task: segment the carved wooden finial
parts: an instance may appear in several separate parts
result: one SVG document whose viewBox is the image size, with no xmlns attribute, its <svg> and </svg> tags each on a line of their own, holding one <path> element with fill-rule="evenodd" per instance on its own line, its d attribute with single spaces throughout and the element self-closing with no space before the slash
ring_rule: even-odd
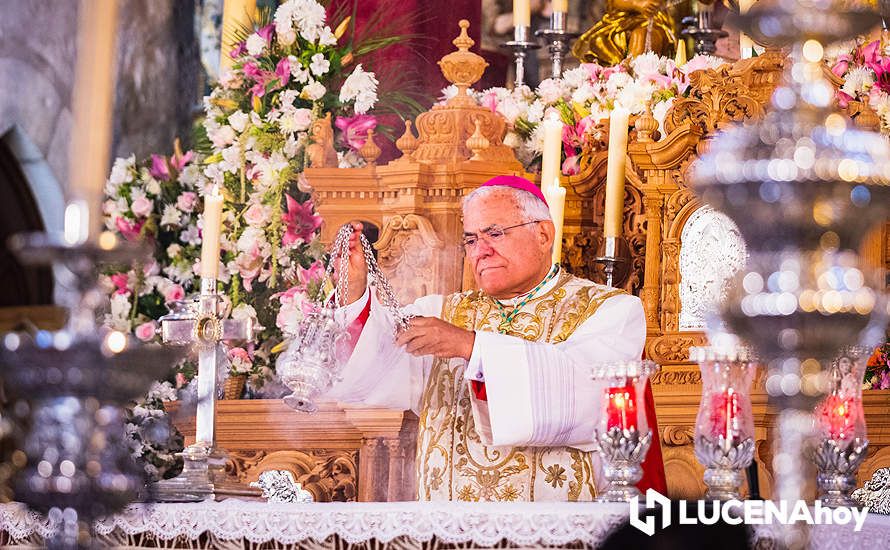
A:
<svg viewBox="0 0 890 550">
<path fill-rule="evenodd" d="M 490 143 L 488 139 L 483 134 L 481 128 L 482 121 L 478 118 L 474 120 L 475 126 L 475 132 L 467 139 L 466 144 L 467 148 L 471 150 L 473 154 L 470 160 L 484 160 L 480 153 L 489 147 Z"/>
<path fill-rule="evenodd" d="M 445 56 L 438 62 L 443 74 L 447 80 L 457 86 L 459 92 L 447 102 L 449 106 L 464 106 L 475 105 L 475 101 L 468 95 L 466 90 L 481 78 L 488 63 L 480 56 L 468 50 L 475 42 L 468 36 L 467 31 L 470 23 L 466 20 L 461 20 L 459 24 L 461 31 L 460 35 L 453 41 L 458 50 Z"/>
<path fill-rule="evenodd" d="M 404 158 L 412 158 L 412 154 L 417 147 L 417 141 L 412 130 L 412 124 L 410 120 L 405 120 L 405 130 L 403 134 L 396 142 L 396 146 L 403 154 Z"/>
<path fill-rule="evenodd" d="M 652 114 L 651 106 L 647 105 L 645 112 L 638 117 L 634 126 L 637 132 L 636 141 L 642 143 L 651 142 L 655 140 L 659 124 Z"/>
<path fill-rule="evenodd" d="M 451 42 L 457 47 L 459 51 L 465 52 L 476 43 L 468 36 L 467 31 L 470 25 L 469 21 L 465 19 L 459 20 L 459 26 L 461 29 L 459 36 Z"/>
<path fill-rule="evenodd" d="M 374 140 L 374 131 L 370 128 L 367 132 L 367 138 L 365 143 L 359 151 L 361 155 L 368 164 L 376 164 L 377 159 L 381 153 L 381 149 L 376 144 Z"/>
</svg>

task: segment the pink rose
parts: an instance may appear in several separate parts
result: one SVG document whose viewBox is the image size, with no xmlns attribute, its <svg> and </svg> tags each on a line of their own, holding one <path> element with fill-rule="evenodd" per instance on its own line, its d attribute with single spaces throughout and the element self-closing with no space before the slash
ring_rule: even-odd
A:
<svg viewBox="0 0 890 550">
<path fill-rule="evenodd" d="M 562 165 L 561 169 L 563 174 L 568 175 L 576 175 L 580 173 L 580 156 L 576 155 L 572 156 L 567 156 L 565 160 Z"/>
<path fill-rule="evenodd" d="M 144 221 L 140 222 L 132 222 L 121 217 L 117 217 L 115 220 L 115 225 L 118 230 L 126 240 L 133 240 L 139 237 L 141 232 L 142 226 L 144 225 Z"/>
<path fill-rule="evenodd" d="M 185 212 L 193 212 L 194 208 L 197 201 L 197 194 L 194 192 L 182 192 L 177 199 L 177 207 L 181 210 Z"/>
<path fill-rule="evenodd" d="M 270 217 L 269 208 L 261 204 L 253 203 L 244 214 L 244 218 L 248 225 L 255 227 L 261 227 L 266 225 Z"/>
<path fill-rule="evenodd" d="M 153 207 L 153 202 L 145 197 L 138 197 L 131 203 L 131 212 L 138 217 L 143 218 L 147 217 L 151 214 Z"/>
<path fill-rule="evenodd" d="M 240 360 L 246 362 L 251 362 L 251 358 L 247 350 L 241 347 L 237 347 L 229 350 L 228 355 L 231 360 Z"/>
<path fill-rule="evenodd" d="M 135 330 L 135 334 L 138 339 L 144 342 L 150 341 L 154 338 L 157 329 L 157 325 L 155 321 L 149 321 L 138 326 Z"/>
<path fill-rule="evenodd" d="M 293 121 L 295 126 L 300 129 L 304 129 L 309 128 L 312 122 L 312 111 L 309 109 L 301 108 L 294 111 L 293 117 Z"/>
<path fill-rule="evenodd" d="M 165 302 L 169 303 L 181 300 L 184 298 L 184 290 L 182 286 L 177 284 L 172 284 L 167 287 L 164 291 Z"/>
</svg>

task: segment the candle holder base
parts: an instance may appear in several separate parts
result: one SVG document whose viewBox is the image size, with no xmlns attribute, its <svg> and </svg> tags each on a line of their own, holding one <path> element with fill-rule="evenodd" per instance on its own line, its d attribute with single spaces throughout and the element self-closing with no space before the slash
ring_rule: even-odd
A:
<svg viewBox="0 0 890 550">
<path fill-rule="evenodd" d="M 596 435 L 597 450 L 603 458 L 603 472 L 609 484 L 604 492 L 596 498 L 598 502 L 626 502 L 635 497 L 639 496 L 640 492 L 636 485 L 642 477 L 642 471 L 641 464 L 645 457 L 651 443 L 651 430 L 641 434 L 636 428 L 623 429 L 614 427 Z"/>
<path fill-rule="evenodd" d="M 195 443 L 186 448 L 181 455 L 184 460 L 183 471 L 177 477 L 152 484 L 148 487 L 149 499 L 164 502 L 197 502 L 228 497 L 259 497 L 263 494 L 260 489 L 241 484 L 226 479 L 225 465 L 229 454 L 218 448 L 210 448 L 201 443 Z"/>
<path fill-rule="evenodd" d="M 620 287 L 626 282 L 629 276 L 630 272 L 631 257 L 629 248 L 626 241 L 623 237 L 605 237 L 602 246 L 595 260 L 597 263 L 602 265 L 602 280 L 605 285 L 611 287 Z"/>
<path fill-rule="evenodd" d="M 867 453 L 868 441 L 857 438 L 845 446 L 841 446 L 837 441 L 830 439 L 824 440 L 813 452 L 812 458 L 818 469 L 817 481 L 819 500 L 826 506 L 834 508 L 844 506 L 857 506 L 850 496 L 856 485 L 855 474 Z"/>
<path fill-rule="evenodd" d="M 754 442 L 752 438 L 746 438 L 741 441 L 734 439 L 726 439 L 721 435 L 716 439 L 700 437 L 695 440 L 695 454 L 697 458 L 706 468 L 704 475 L 704 482 L 708 488 L 704 498 L 712 500 L 741 500 L 740 488 L 744 480 L 744 471 L 751 462 L 754 454 Z"/>
</svg>

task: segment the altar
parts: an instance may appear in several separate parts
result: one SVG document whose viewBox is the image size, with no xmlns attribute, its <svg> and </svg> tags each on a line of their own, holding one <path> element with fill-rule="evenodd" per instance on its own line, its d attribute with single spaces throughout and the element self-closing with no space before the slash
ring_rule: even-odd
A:
<svg viewBox="0 0 890 550">
<path fill-rule="evenodd" d="M 612 534 L 628 521 L 628 505 L 608 503 L 552 503 L 545 506 L 533 503 L 487 503 L 431 502 L 274 504 L 229 499 L 221 502 L 208 501 L 189 504 L 134 504 L 118 515 L 95 522 L 99 543 L 107 546 L 133 548 L 177 548 L 374 549 L 378 550 L 487 547 L 510 548 L 548 547 L 561 548 L 585 548 L 602 546 Z M 882 547 L 890 537 L 890 517 L 870 514 L 860 532 L 855 533 L 852 526 L 818 525 L 811 534 L 811 550 Z M 48 522 L 18 503 L 0 504 L 0 542 L 4 547 L 37 548 L 53 528 Z M 774 548 L 775 525 L 755 525 L 749 536 L 754 548 Z"/>
</svg>

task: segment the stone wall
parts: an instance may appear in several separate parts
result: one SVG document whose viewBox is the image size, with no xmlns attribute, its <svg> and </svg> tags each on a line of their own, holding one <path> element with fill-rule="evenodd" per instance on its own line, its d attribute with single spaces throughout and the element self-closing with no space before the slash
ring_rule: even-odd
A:
<svg viewBox="0 0 890 550">
<path fill-rule="evenodd" d="M 200 103 L 198 47 L 194 25 L 195 0 L 120 0 L 118 43 L 115 72 L 117 76 L 112 157 L 133 154 L 141 157 L 153 152 L 169 152 L 175 136 L 189 137 L 193 110 Z M 76 55 L 77 0 L 57 0 L 42 2 L 11 0 L 0 0 L 0 99 L 0 137 L 5 135 L 15 124 L 43 155 L 53 175 L 62 187 L 66 187 L 68 174 L 68 145 L 72 120 L 71 103 Z"/>
</svg>

